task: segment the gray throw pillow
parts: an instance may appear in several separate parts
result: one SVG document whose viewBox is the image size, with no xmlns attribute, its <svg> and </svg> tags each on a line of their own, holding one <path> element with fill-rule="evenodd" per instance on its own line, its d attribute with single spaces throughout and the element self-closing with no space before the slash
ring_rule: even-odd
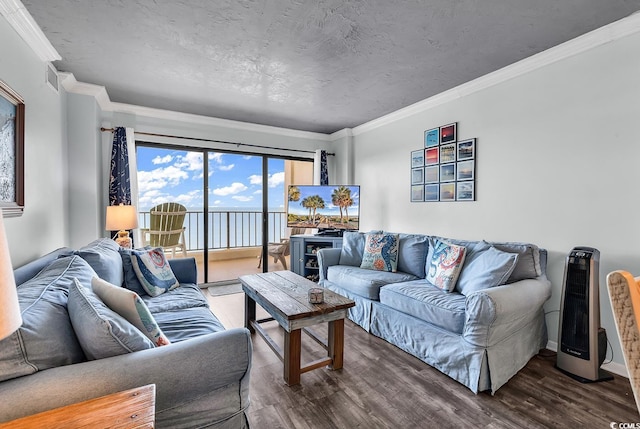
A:
<svg viewBox="0 0 640 429">
<path fill-rule="evenodd" d="M 123 264 L 119 252 L 120 247 L 114 240 L 106 238 L 102 238 L 94 241 L 74 252 L 87 261 L 98 275 L 98 277 L 112 284 L 120 286 L 123 284 Z"/>
<path fill-rule="evenodd" d="M 342 247 L 339 262 L 340 265 L 359 266 L 361 265 L 364 252 L 364 248 L 366 239 L 366 234 L 362 232 L 345 231 L 343 234 Z"/>
<path fill-rule="evenodd" d="M 475 252 L 470 261 L 466 261 L 458 279 L 455 290 L 464 295 L 468 295 L 479 290 L 486 289 L 505 284 L 509 278 L 517 263 L 518 255 L 514 253 L 503 252 L 490 245 L 482 246 L 482 241 L 476 248 L 480 247 L 481 250 Z"/>
<path fill-rule="evenodd" d="M 103 303 L 97 295 L 89 288 L 84 287 L 76 278 L 69 290 L 69 301 L 68 305 L 70 319 L 83 351 L 89 360 L 100 359 L 146 349 L 154 348 L 154 344 L 139 330 L 124 318 L 116 313 Z M 91 280 L 86 284 L 91 284 Z"/>
<path fill-rule="evenodd" d="M 514 269 L 507 282 L 510 283 L 525 279 L 531 279 L 542 275 L 540 260 L 539 248 L 535 245 L 530 243 L 506 242 L 490 242 L 489 244 L 502 251 L 518 254 L 518 261 Z"/>
</svg>

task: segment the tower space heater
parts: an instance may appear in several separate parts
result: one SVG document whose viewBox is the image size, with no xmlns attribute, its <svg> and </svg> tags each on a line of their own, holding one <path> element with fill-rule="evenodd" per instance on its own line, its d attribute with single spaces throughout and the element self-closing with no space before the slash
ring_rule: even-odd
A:
<svg viewBox="0 0 640 429">
<path fill-rule="evenodd" d="M 600 327 L 599 274 L 599 252 L 596 248 L 584 247 L 574 247 L 566 258 L 560 313 L 557 359 L 556 367 L 566 374 L 584 383 L 614 379 L 611 375 L 600 368 L 605 358 L 607 346 L 606 331 Z"/>
</svg>

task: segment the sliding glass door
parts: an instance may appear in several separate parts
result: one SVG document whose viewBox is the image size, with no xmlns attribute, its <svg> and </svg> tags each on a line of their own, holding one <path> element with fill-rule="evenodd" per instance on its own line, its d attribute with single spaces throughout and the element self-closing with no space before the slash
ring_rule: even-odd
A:
<svg viewBox="0 0 640 429">
<path fill-rule="evenodd" d="M 152 225 L 153 209 L 164 203 L 177 203 L 183 207 L 184 246 L 187 257 L 195 257 L 198 264 L 199 283 L 235 282 L 240 275 L 276 270 L 289 269 L 288 239 L 289 231 L 286 225 L 287 185 L 292 184 L 309 184 L 312 180 L 312 163 L 308 161 L 214 151 L 202 148 L 187 148 L 138 142 L 137 148 L 140 225 L 143 231 Z M 170 248 L 164 249 L 169 257 L 184 257 L 185 253 L 177 246 L 175 254 Z"/>
</svg>

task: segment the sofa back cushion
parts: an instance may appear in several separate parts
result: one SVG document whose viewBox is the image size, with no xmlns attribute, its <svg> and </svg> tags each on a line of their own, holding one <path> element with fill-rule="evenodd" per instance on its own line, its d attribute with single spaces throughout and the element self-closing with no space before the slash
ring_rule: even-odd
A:
<svg viewBox="0 0 640 429">
<path fill-rule="evenodd" d="M 94 270 L 98 276 L 112 284 L 120 286 L 123 284 L 123 264 L 119 252 L 120 246 L 113 240 L 106 238 L 100 238 L 79 249 L 75 253 L 84 259 Z"/>
<path fill-rule="evenodd" d="M 530 279 L 538 277 L 543 274 L 540 262 L 540 252 L 538 246 L 530 243 L 508 242 L 489 242 L 492 246 L 501 251 L 512 253 L 516 253 L 518 256 L 518 260 L 516 265 L 507 282 L 510 283 L 525 279 Z"/>
<path fill-rule="evenodd" d="M 408 273 L 420 278 L 425 278 L 426 275 L 425 268 L 426 259 L 428 251 L 428 237 L 420 234 L 399 234 L 398 269 L 398 271 Z"/>
<path fill-rule="evenodd" d="M 135 292 L 142 297 L 148 294 L 139 280 L 137 275 L 133 267 L 131 256 L 134 251 L 133 249 L 120 248 L 119 251 L 121 257 L 123 269 L 124 283 L 123 285 L 128 289 Z M 139 250 L 143 250 L 146 248 L 136 249 Z"/>
<path fill-rule="evenodd" d="M 364 251 L 366 238 L 366 234 L 362 232 L 352 231 L 344 231 L 343 236 L 339 265 L 346 265 L 360 267 Z"/>
<path fill-rule="evenodd" d="M 69 256 L 55 260 L 31 279 L 22 284 L 17 288 L 23 322 L 22 326 L 14 333 L 0 342 L 0 381 L 30 374 L 49 368 L 81 362 L 86 360 L 70 321 L 67 306 L 69 289 L 75 277 L 89 283 L 96 273 L 80 256 Z"/>
</svg>

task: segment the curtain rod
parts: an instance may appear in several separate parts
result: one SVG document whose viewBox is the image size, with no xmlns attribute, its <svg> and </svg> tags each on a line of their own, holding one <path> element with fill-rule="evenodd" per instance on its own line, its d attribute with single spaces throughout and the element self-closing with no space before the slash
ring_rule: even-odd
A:
<svg viewBox="0 0 640 429">
<path fill-rule="evenodd" d="M 268 149 L 284 151 L 288 151 L 302 153 L 315 153 L 315 151 L 301 150 L 285 148 L 281 148 L 259 145 L 235 142 L 231 142 L 211 139 L 191 137 L 179 136 L 163 134 L 152 133 L 146 132 L 135 132 L 135 134 L 151 136 L 191 140 L 225 144 L 234 145 L 238 147 L 240 146 L 244 146 L 256 148 Z M 99 129 L 103 132 L 113 132 L 115 128 L 108 128 L 102 127 Z M 326 155 L 335 156 L 335 153 L 329 153 L 329 151 Z"/>
</svg>

